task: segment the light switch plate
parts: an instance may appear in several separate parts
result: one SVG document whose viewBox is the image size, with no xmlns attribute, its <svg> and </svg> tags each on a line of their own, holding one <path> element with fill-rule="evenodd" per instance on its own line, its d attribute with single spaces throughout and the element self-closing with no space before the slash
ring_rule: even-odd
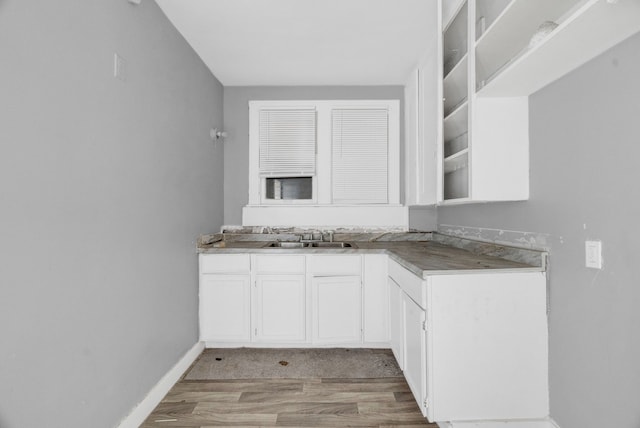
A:
<svg viewBox="0 0 640 428">
<path fill-rule="evenodd" d="M 598 269 L 602 269 L 602 241 L 585 241 L 585 247 L 586 267 Z"/>
<path fill-rule="evenodd" d="M 114 53 L 114 77 L 122 81 L 126 81 L 126 62 L 118 53 Z"/>
</svg>

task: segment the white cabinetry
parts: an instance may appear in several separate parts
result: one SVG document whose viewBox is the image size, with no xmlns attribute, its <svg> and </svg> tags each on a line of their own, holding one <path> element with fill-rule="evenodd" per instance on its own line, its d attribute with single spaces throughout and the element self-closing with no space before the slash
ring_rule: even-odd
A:
<svg viewBox="0 0 640 428">
<path fill-rule="evenodd" d="M 200 340 L 204 341 L 227 342 L 240 342 L 249 341 L 251 336 L 250 289 L 250 270 L 249 255 L 223 255 L 212 258 L 200 255 L 200 296 L 199 300 L 200 314 Z"/>
<path fill-rule="evenodd" d="M 313 255 L 308 257 L 308 273 L 311 281 L 313 306 L 312 339 L 313 343 L 321 344 L 362 343 L 362 306 L 361 255 Z"/>
<path fill-rule="evenodd" d="M 200 255 L 200 338 L 210 346 L 320 346 L 387 347 L 389 342 L 387 274 L 387 256 L 383 254 L 309 254 L 206 254 Z"/>
<path fill-rule="evenodd" d="M 442 38 L 440 60 L 441 97 L 433 98 L 443 100 L 440 106 L 442 122 L 440 131 L 438 203 L 445 204 L 492 201 L 524 200 L 529 198 L 528 96 L 640 30 L 640 1 L 572 0 L 488 0 L 440 1 Z"/>
<path fill-rule="evenodd" d="M 440 77 L 440 65 L 438 43 L 437 38 L 431 38 L 427 43 L 427 48 L 416 67 L 405 84 L 405 110 L 406 144 L 405 148 L 406 194 L 405 202 L 407 206 L 436 204 L 437 200 L 438 164 L 437 159 L 440 110 L 437 100 L 441 98 L 439 81 Z M 438 26 L 438 2 L 430 2 L 431 13 L 425 16 L 425 25 L 434 28 Z"/>
<path fill-rule="evenodd" d="M 427 362 L 426 353 L 426 311 L 415 302 L 406 294 L 403 293 L 402 300 L 405 360 L 404 375 L 417 402 L 421 403 L 421 407 L 426 407 L 425 401 L 427 398 L 427 377 L 426 366 Z"/>
<path fill-rule="evenodd" d="M 365 344 L 380 344 L 388 347 L 389 339 L 389 297 L 387 281 L 388 271 L 387 255 L 383 254 L 367 254 L 363 256 L 363 320 L 364 340 Z"/>
<path fill-rule="evenodd" d="M 361 305 L 361 282 L 360 277 L 352 276 L 334 276 L 330 277 L 314 277 L 312 281 L 313 297 L 313 343 L 321 344 L 358 343 L 362 341 Z"/>
<path fill-rule="evenodd" d="M 476 34 L 486 22 L 486 18 L 477 19 L 476 7 L 487 2 L 469 0 L 462 3 L 449 22 L 444 22 L 442 36 L 442 118 L 441 135 L 442 147 L 439 151 L 442 160 L 441 164 L 438 190 L 440 203 L 449 203 L 515 200 L 524 200 L 529 198 L 528 113 L 528 99 L 524 97 L 512 97 L 496 99 L 478 99 L 476 90 L 485 80 L 476 80 Z"/>
<path fill-rule="evenodd" d="M 305 340 L 306 311 L 305 282 L 304 275 L 258 275 L 255 281 L 254 306 L 255 310 L 254 337 L 255 342 L 296 342 Z"/>
<path fill-rule="evenodd" d="M 257 342 L 280 343 L 303 342 L 306 338 L 306 310 L 305 255 L 253 255 L 253 268 L 255 290 L 253 301 L 254 314 L 253 319 L 253 340 Z"/>
<path fill-rule="evenodd" d="M 390 338 L 390 345 L 393 353 L 400 368 L 403 370 L 405 369 L 404 356 L 404 324 L 403 320 L 404 316 L 403 305 L 403 292 L 399 285 L 390 277 L 388 279 L 389 294 Z"/>
<path fill-rule="evenodd" d="M 405 376 L 422 412 L 432 422 L 528 419 L 543 419 L 549 415 L 548 398 L 546 296 L 546 280 L 543 272 L 485 273 L 431 276 L 426 279 L 419 278 L 391 260 L 389 269 L 391 297 L 400 293 L 402 301 L 402 350 Z M 392 328 L 392 347 L 395 338 Z"/>
</svg>

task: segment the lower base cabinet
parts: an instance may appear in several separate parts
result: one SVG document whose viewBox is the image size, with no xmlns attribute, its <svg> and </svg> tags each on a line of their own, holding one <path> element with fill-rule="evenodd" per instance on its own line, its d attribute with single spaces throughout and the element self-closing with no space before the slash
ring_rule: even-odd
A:
<svg viewBox="0 0 640 428">
<path fill-rule="evenodd" d="M 200 337 L 210 341 L 231 342 L 242 342 L 251 340 L 250 275 L 235 275 L 202 274 L 200 288 Z"/>
<path fill-rule="evenodd" d="M 546 279 L 543 272 L 458 274 L 429 276 L 425 279 L 419 278 L 394 262 L 390 262 L 391 341 L 395 354 L 403 368 L 406 379 L 422 412 L 430 422 L 477 421 L 541 420 L 549 416 L 548 393 L 548 340 L 546 310 Z M 399 309 L 397 293 L 401 294 L 401 314 L 393 313 Z M 397 316 L 402 320 L 402 327 L 394 323 Z"/>
<path fill-rule="evenodd" d="M 545 419 L 549 413 L 548 390 L 548 340 L 546 302 L 546 278 L 544 272 L 479 273 L 417 276 L 393 260 L 389 260 L 386 293 L 385 282 L 368 280 L 373 285 L 369 291 L 362 278 L 378 277 L 385 269 L 367 269 L 360 255 L 200 255 L 200 338 L 213 346 L 367 346 L 366 337 L 390 346 L 423 413 L 429 421 L 445 425 L 449 422 L 529 420 Z M 380 319 L 376 319 L 376 308 L 382 308 Z"/>
<path fill-rule="evenodd" d="M 404 342 L 404 374 L 408 384 L 420 408 L 425 412 L 429 405 L 427 398 L 427 362 L 426 343 L 427 339 L 426 332 L 426 311 L 423 309 L 407 295 L 403 293 L 402 299 Z"/>
<path fill-rule="evenodd" d="M 343 277 L 316 277 L 312 278 L 313 306 L 313 343 L 324 344 L 358 343 L 362 341 L 362 308 L 361 278 L 357 276 L 345 276 Z"/>
<path fill-rule="evenodd" d="M 390 346 L 398 364 L 401 370 L 405 370 L 404 357 L 404 326 L 403 303 L 403 293 L 400 287 L 392 278 L 388 278 L 389 292 L 389 319 L 390 341 Z"/>
<path fill-rule="evenodd" d="M 255 309 L 254 318 L 253 340 L 257 342 L 269 342 L 273 343 L 286 342 L 304 342 L 306 338 L 306 304 L 305 279 L 304 275 L 258 275 L 254 281 L 255 289 L 253 305 Z"/>
</svg>

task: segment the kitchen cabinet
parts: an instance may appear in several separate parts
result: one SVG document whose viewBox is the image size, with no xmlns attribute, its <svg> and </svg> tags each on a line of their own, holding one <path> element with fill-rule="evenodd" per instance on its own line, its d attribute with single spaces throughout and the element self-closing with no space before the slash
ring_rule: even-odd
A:
<svg viewBox="0 0 640 428">
<path fill-rule="evenodd" d="M 404 337 L 403 337 L 405 361 L 404 370 L 404 374 L 408 384 L 417 402 L 421 404 L 421 407 L 428 407 L 427 396 L 427 375 L 426 366 L 427 362 L 426 343 L 426 311 L 415 302 L 406 294 L 402 292 L 402 303 L 403 315 L 401 320 L 403 325 Z"/>
<path fill-rule="evenodd" d="M 525 200 L 529 198 L 528 97 L 483 98 L 477 97 L 477 87 L 484 85 L 484 80 L 476 81 L 476 25 L 482 27 L 485 18 L 476 23 L 476 0 L 469 0 L 462 3 L 449 22 L 442 22 L 441 65 L 441 118 L 440 135 L 441 147 L 438 152 L 441 160 L 439 169 L 438 200 L 442 204 L 493 201 Z"/>
<path fill-rule="evenodd" d="M 353 344 L 362 342 L 362 315 L 361 278 L 357 276 L 330 276 L 328 277 L 314 277 L 312 281 L 313 299 L 313 343 L 322 344 L 333 344 L 348 343 Z"/>
<path fill-rule="evenodd" d="M 280 343 L 303 342 L 306 338 L 306 304 L 305 255 L 252 255 L 254 269 L 252 269 L 254 288 L 252 303 L 253 309 L 253 342 Z"/>
<path fill-rule="evenodd" d="M 547 374 L 548 357 L 546 307 L 546 278 L 543 272 L 469 273 L 418 277 L 391 259 L 389 265 L 392 326 L 391 347 L 401 346 L 402 351 L 393 353 L 403 359 L 404 374 L 423 414 L 432 422 L 532 419 L 543 419 L 549 415 Z M 397 300 L 402 301 L 401 314 L 393 312 L 398 310 Z M 402 320 L 402 327 L 394 325 L 396 316 Z M 398 339 L 397 332 L 402 329 L 402 344 Z"/>
<path fill-rule="evenodd" d="M 390 336 L 390 346 L 392 351 L 401 370 L 404 370 L 405 366 L 404 359 L 404 320 L 403 297 L 403 292 L 399 285 L 390 277 L 388 278 L 389 300 L 389 314 Z"/>
<path fill-rule="evenodd" d="M 406 147 L 405 151 L 406 191 L 405 203 L 409 206 L 426 205 L 433 205 L 437 203 L 437 197 L 436 186 L 438 174 L 437 152 L 438 148 L 439 110 L 437 101 L 440 97 L 439 84 L 439 64 L 437 46 L 434 39 L 427 52 L 412 73 L 405 85 L 405 113 Z M 437 26 L 437 15 L 434 14 L 430 25 Z"/>
<path fill-rule="evenodd" d="M 640 5 L 637 1 L 571 0 L 474 0 L 442 2 L 437 2 L 441 11 L 440 76 L 441 96 L 433 98 L 439 100 L 441 123 L 439 131 L 438 204 L 451 204 L 494 201 L 525 200 L 529 198 L 529 177 L 528 96 L 554 81 L 640 30 Z"/>
<path fill-rule="evenodd" d="M 255 282 L 254 304 L 255 312 L 253 334 L 254 342 L 284 342 L 288 343 L 295 342 L 303 342 L 306 337 L 306 303 L 305 280 L 304 275 L 257 275 Z"/>
<path fill-rule="evenodd" d="M 312 342 L 319 344 L 357 344 L 362 342 L 362 259 L 360 255 L 310 255 L 307 260 L 307 268 L 312 289 L 313 314 L 312 329 Z"/>
<path fill-rule="evenodd" d="M 242 342 L 249 341 L 251 336 L 250 288 L 250 263 L 248 255 L 223 255 L 211 257 L 200 255 L 200 295 L 199 299 L 200 329 L 200 340 L 215 342 Z"/>
<path fill-rule="evenodd" d="M 386 287 L 387 267 L 387 256 L 379 254 L 362 255 L 358 254 L 201 254 L 200 259 L 200 338 L 209 346 L 332 346 L 363 346 L 363 337 L 367 341 L 366 346 L 383 347 L 388 346 L 388 295 Z M 365 280 L 368 285 L 365 290 L 362 285 Z"/>
<path fill-rule="evenodd" d="M 363 256 L 363 273 L 362 271 L 363 285 L 362 289 L 363 295 L 363 327 L 364 335 L 363 339 L 366 344 L 388 346 L 389 340 L 389 297 L 387 281 L 388 271 L 387 255 L 381 254 L 367 254 Z"/>
</svg>

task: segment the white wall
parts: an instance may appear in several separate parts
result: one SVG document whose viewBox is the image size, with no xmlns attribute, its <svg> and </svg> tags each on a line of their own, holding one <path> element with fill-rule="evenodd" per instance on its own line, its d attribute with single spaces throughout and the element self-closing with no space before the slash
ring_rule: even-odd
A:
<svg viewBox="0 0 640 428">
<path fill-rule="evenodd" d="M 0 428 L 59 427 L 114 427 L 197 340 L 197 264 L 195 241 L 198 234 L 219 229 L 223 216 L 223 148 L 215 148 L 208 136 L 209 128 L 222 125 L 222 88 L 152 1 L 135 6 L 124 0 L 80 0 L 44 1 L 0 0 L 0 293 Z M 127 81 L 112 78 L 113 52 L 119 52 L 127 61 Z"/>
<path fill-rule="evenodd" d="M 637 235 L 637 225 L 640 218 L 640 167 L 640 127 L 640 35 L 636 35 L 567 76 L 530 97 L 531 197 L 527 202 L 466 205 L 438 209 L 438 224 L 533 232 L 541 243 L 550 248 L 550 383 L 551 415 L 562 428 L 596 428 L 601 427 L 640 428 L 640 290 L 638 268 L 640 257 Z M 585 268 L 585 243 L 587 239 L 603 240 L 603 271 Z M 478 235 L 505 237 L 511 234 L 488 230 Z"/>
<path fill-rule="evenodd" d="M 225 140 L 224 223 L 230 225 L 242 225 L 242 207 L 248 203 L 249 180 L 249 118 L 248 101 L 253 100 L 293 100 L 358 99 L 400 99 L 401 110 L 400 123 L 404 124 L 403 109 L 404 91 L 402 86 L 319 86 L 293 87 L 224 87 L 224 108 L 225 130 L 230 134 Z M 404 159 L 404 135 L 401 129 L 401 159 Z M 401 189 L 404 189 L 404 171 L 402 167 L 400 172 L 401 182 Z"/>
</svg>

